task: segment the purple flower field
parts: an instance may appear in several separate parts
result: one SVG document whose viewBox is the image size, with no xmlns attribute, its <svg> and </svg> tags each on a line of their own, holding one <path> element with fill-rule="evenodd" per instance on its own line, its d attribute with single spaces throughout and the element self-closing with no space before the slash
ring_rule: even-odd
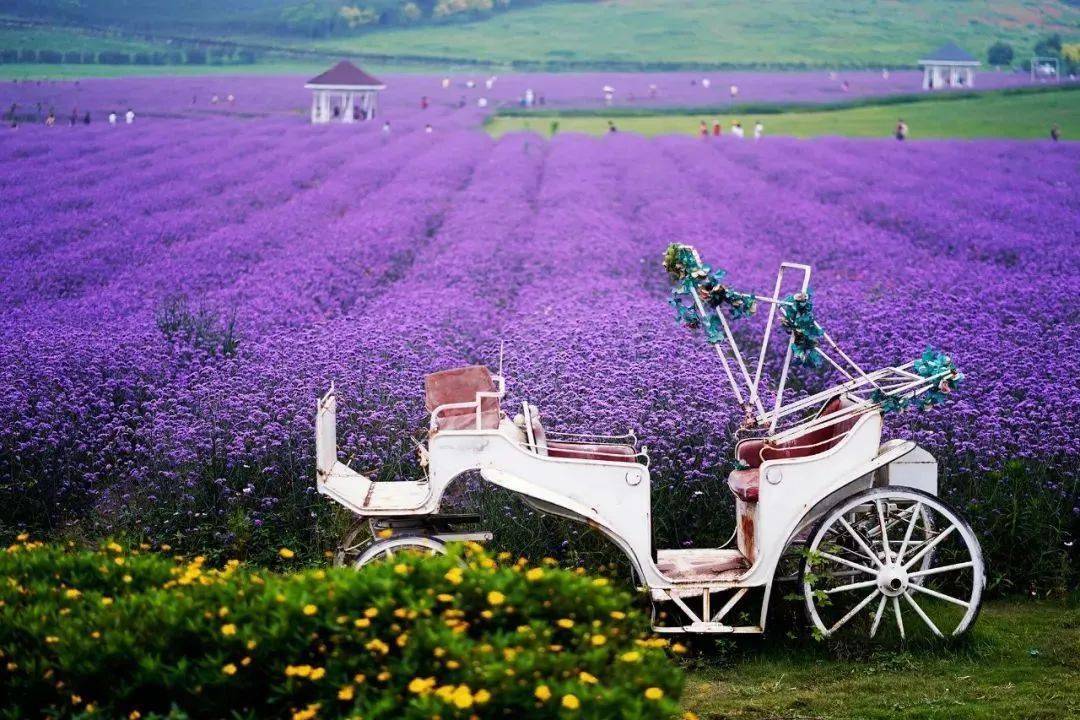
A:
<svg viewBox="0 0 1080 720">
<path fill-rule="evenodd" d="M 385 479 L 417 475 L 411 440 L 425 431 L 421 378 L 428 372 L 476 361 L 495 366 L 504 341 L 510 404 L 529 398 L 553 429 L 636 430 L 653 457 L 656 535 L 667 545 L 721 543 L 732 525 L 725 479 L 738 410 L 707 344 L 674 322 L 661 259 L 669 242 L 691 243 L 740 290 L 765 291 L 783 259 L 813 264 L 816 316 L 855 360 L 870 367 L 912 359 L 929 343 L 951 354 L 968 378 L 953 401 L 932 412 L 889 416 L 889 435 L 915 438 L 940 459 L 944 494 L 964 507 L 983 538 L 992 575 L 1021 590 L 1075 578 L 1080 444 L 1080 324 L 1076 319 L 1080 264 L 1080 145 L 1069 143 L 815 140 L 704 143 L 690 137 L 560 136 L 549 143 L 526 133 L 494 140 L 473 127 L 478 113 L 437 105 L 421 114 L 408 88 L 386 99 L 395 130 L 384 139 L 377 125 L 310 127 L 287 109 L 304 105 L 304 94 L 277 78 L 250 101 L 276 117 L 143 118 L 130 127 L 24 128 L 0 133 L 0 522 L 6 533 L 26 527 L 62 535 L 119 533 L 216 554 L 260 556 L 284 543 L 319 551 L 331 543 L 332 509 L 314 494 L 313 417 L 315 397 L 337 381 L 341 446 L 354 467 Z M 191 101 L 190 83 L 208 89 L 221 78 L 83 82 L 87 109 L 105 102 L 104 85 L 163 116 Z M 764 323 L 756 317 L 742 326 L 751 335 Z"/>
</svg>

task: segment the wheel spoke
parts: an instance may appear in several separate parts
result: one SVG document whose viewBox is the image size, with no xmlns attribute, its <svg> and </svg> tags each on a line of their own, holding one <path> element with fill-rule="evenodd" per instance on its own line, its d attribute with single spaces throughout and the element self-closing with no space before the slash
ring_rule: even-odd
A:
<svg viewBox="0 0 1080 720">
<path fill-rule="evenodd" d="M 920 513 L 922 504 L 920 500 L 913 506 L 911 516 L 908 523 L 902 543 L 897 555 L 897 562 L 902 563 L 909 542 L 916 523 L 916 520 Z"/>
<path fill-rule="evenodd" d="M 819 553 L 821 557 L 847 566 L 871 575 L 876 575 L 877 571 L 866 566 L 858 564 L 841 557 L 828 553 L 823 552 Z"/>
<path fill-rule="evenodd" d="M 892 597 L 893 602 L 893 606 L 901 639 L 905 639 L 905 631 L 898 597 Z"/>
<path fill-rule="evenodd" d="M 931 589 L 915 584 L 913 584 L 908 587 L 917 591 L 931 596 L 957 605 L 966 609 L 970 607 L 970 603 Z"/>
<path fill-rule="evenodd" d="M 826 594 L 831 594 L 875 586 L 877 582 L 876 578 L 871 580 L 853 583 L 836 587 L 826 590 Z"/>
<path fill-rule="evenodd" d="M 844 518 L 841 517 L 837 519 L 841 524 L 855 540 L 859 545 L 863 551 L 878 567 L 882 566 L 882 562 L 866 543 L 860 534 L 858 534 Z"/>
<path fill-rule="evenodd" d="M 885 517 L 880 500 L 875 499 L 875 505 L 881 532 L 881 537 L 886 563 L 890 563 L 892 558 L 887 531 Z"/>
<path fill-rule="evenodd" d="M 974 561 L 968 561 L 960 563 L 921 570 L 909 573 L 909 577 L 917 577 L 942 573 L 974 567 Z"/>
<path fill-rule="evenodd" d="M 876 612 L 874 618 L 870 631 L 870 637 L 873 638 L 876 634 L 886 606 L 888 598 L 886 596 L 882 595 L 881 599 Z"/>
<path fill-rule="evenodd" d="M 944 637 L 938 628 L 926 614 L 919 605 L 915 602 L 910 593 L 904 591 L 904 597 L 923 621 L 927 624 L 934 634 L 939 637 Z"/>
<path fill-rule="evenodd" d="M 956 529 L 956 525 L 950 525 L 950 527 L 925 544 L 920 551 L 904 564 L 904 569 L 907 570 L 927 553 L 951 534 Z"/>
<path fill-rule="evenodd" d="M 829 629 L 828 634 L 832 634 L 871 602 L 880 592 L 876 589 L 865 598 L 838 621 Z"/>
</svg>

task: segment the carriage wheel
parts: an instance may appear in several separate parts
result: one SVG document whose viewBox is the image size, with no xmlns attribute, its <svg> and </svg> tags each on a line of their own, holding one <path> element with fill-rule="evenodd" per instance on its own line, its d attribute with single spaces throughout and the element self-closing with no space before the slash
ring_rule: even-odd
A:
<svg viewBox="0 0 1080 720">
<path fill-rule="evenodd" d="M 968 630 L 977 616 L 985 583 L 985 570 L 978 541 L 967 522 L 947 503 L 923 491 L 900 487 L 871 488 L 842 502 L 825 516 L 814 529 L 802 567 L 801 580 L 806 611 L 815 632 L 828 637 L 842 631 L 852 634 L 862 631 L 872 637 L 894 623 L 900 639 L 928 633 L 938 637 L 957 637 Z"/>
<path fill-rule="evenodd" d="M 352 567 L 356 561 L 366 548 L 373 544 L 374 539 L 372 535 L 370 524 L 366 519 L 353 524 L 347 532 L 335 551 L 333 563 L 334 567 Z"/>
<path fill-rule="evenodd" d="M 415 553 L 425 555 L 443 555 L 447 552 L 445 543 L 430 537 L 417 535 L 396 537 L 375 542 L 364 550 L 352 564 L 356 569 L 360 569 L 366 565 L 376 562 L 391 561 L 402 554 Z"/>
</svg>

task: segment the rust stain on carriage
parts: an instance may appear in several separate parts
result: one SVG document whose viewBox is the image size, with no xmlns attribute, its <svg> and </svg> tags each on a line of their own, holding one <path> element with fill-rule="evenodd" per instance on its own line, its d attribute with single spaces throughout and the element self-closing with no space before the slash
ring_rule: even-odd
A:
<svg viewBox="0 0 1080 720">
<path fill-rule="evenodd" d="M 745 511 L 739 515 L 740 530 L 742 535 L 743 545 L 743 551 L 748 561 L 753 562 L 755 558 L 754 535 L 754 521 L 751 513 Z"/>
</svg>

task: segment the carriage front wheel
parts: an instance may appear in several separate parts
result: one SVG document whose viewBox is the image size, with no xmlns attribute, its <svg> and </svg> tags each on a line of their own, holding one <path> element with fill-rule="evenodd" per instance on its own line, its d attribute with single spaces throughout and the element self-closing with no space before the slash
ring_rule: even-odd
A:
<svg viewBox="0 0 1080 720">
<path fill-rule="evenodd" d="M 437 539 L 426 536 L 417 535 L 395 537 L 388 539 L 376 541 L 359 554 L 353 562 L 353 566 L 358 569 L 372 563 L 384 561 L 394 561 L 399 555 L 412 553 L 424 555 L 444 555 L 447 551 L 445 543 Z"/>
<path fill-rule="evenodd" d="M 928 633 L 938 637 L 957 637 L 969 629 L 977 617 L 985 584 L 985 571 L 980 546 L 971 528 L 958 512 L 935 496 L 910 488 L 888 486 L 868 489 L 845 500 L 821 519 L 812 533 L 801 568 L 801 583 L 807 617 L 815 633 L 824 636 L 864 633 L 871 637 L 894 632 L 901 640 Z"/>
</svg>

